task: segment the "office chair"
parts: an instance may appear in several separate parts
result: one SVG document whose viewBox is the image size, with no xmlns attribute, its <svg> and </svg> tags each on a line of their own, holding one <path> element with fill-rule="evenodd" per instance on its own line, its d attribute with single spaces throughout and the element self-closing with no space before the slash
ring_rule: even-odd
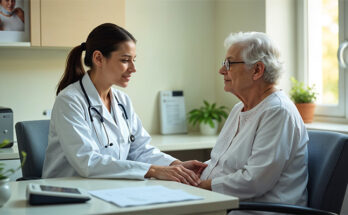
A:
<svg viewBox="0 0 348 215">
<path fill-rule="evenodd" d="M 41 177 L 44 159 L 45 159 L 45 154 L 48 143 L 49 124 L 50 120 L 39 120 L 35 121 L 30 121 L 18 122 L 15 126 L 18 145 L 19 151 L 24 151 L 27 155 L 26 160 L 22 168 L 22 172 L 23 178 L 17 179 L 17 180 L 40 179 Z M 20 152 L 21 163 L 23 161 L 23 157 Z"/>
<path fill-rule="evenodd" d="M 341 210 L 347 186 L 348 178 L 348 135 L 334 132 L 324 131 L 308 131 L 309 136 L 308 153 L 308 169 L 309 175 L 307 187 L 308 193 L 308 207 L 297 206 L 286 204 L 259 202 L 251 202 L 241 201 L 239 204 L 239 208 L 229 210 L 265 211 L 270 212 L 275 212 L 291 214 L 322 215 L 330 215 L 339 214 Z"/>
</svg>

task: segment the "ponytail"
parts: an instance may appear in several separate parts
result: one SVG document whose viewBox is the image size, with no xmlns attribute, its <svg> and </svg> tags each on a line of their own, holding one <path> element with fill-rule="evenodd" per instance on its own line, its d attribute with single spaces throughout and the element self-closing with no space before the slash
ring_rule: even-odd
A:
<svg viewBox="0 0 348 215">
<path fill-rule="evenodd" d="M 82 52 L 86 49 L 86 45 L 87 44 L 83 43 L 82 44 L 72 49 L 68 57 L 66 65 L 65 71 L 58 85 L 56 95 L 58 95 L 60 91 L 61 91 L 70 84 L 75 82 L 82 78 L 85 73 L 84 66 L 83 68 L 82 61 Z"/>
<path fill-rule="evenodd" d="M 127 41 L 132 41 L 136 44 L 136 39 L 127 31 L 121 27 L 111 23 L 105 23 L 96 27 L 88 36 L 86 42 L 74 48 L 70 53 L 67 60 L 66 67 L 65 71 L 58 85 L 56 94 L 58 95 L 64 88 L 73 83 L 79 80 L 84 76 L 85 72 L 82 62 L 82 52 L 85 50 L 84 64 L 88 67 L 92 68 L 93 64 L 92 60 L 94 51 L 98 50 L 102 53 L 104 57 L 109 58 L 112 52 L 118 50 L 120 43 Z"/>
</svg>

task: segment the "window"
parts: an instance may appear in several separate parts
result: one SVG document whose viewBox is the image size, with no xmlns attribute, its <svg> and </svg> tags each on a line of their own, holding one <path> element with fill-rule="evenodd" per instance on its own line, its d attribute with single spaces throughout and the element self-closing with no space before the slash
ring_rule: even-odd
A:
<svg viewBox="0 0 348 215">
<path fill-rule="evenodd" d="M 299 65 L 300 77 L 309 85 L 315 85 L 315 88 L 318 93 L 316 115 L 321 116 L 348 118 L 348 92 L 348 79 L 346 73 L 348 70 L 340 66 L 337 54 L 340 46 L 344 41 L 348 41 L 348 16 L 344 17 L 348 12 L 348 1 L 344 0 L 304 0 L 299 2 Z M 347 49 L 344 53 L 348 55 Z"/>
</svg>

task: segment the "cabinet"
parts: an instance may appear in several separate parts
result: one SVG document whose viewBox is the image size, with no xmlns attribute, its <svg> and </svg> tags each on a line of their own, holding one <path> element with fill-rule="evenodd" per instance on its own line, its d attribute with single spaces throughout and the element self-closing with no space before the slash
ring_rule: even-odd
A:
<svg viewBox="0 0 348 215">
<path fill-rule="evenodd" d="M 32 46 L 53 47 L 74 47 L 86 41 L 88 35 L 92 29 L 101 24 L 107 22 L 111 22 L 124 27 L 125 23 L 125 0 L 30 0 L 30 27 L 31 25 L 30 40 Z"/>
</svg>

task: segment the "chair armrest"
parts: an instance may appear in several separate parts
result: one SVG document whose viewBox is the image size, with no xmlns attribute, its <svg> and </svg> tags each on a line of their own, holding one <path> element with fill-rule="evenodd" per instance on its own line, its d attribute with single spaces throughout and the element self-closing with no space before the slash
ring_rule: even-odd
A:
<svg viewBox="0 0 348 215">
<path fill-rule="evenodd" d="M 307 207 L 291 205 L 290 204 L 286 204 L 259 202 L 250 202 L 243 201 L 239 202 L 239 208 L 235 208 L 228 211 L 228 212 L 234 210 L 245 210 L 256 211 L 277 212 L 291 214 L 315 215 L 336 215 L 338 214 L 326 211 L 325 211 Z"/>
</svg>

